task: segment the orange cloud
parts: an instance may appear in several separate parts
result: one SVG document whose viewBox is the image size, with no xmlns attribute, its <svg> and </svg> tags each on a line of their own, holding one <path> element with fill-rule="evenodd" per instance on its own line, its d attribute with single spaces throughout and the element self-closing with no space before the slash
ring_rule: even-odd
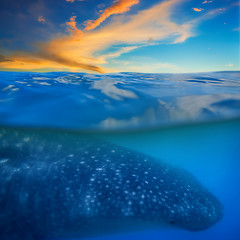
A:
<svg viewBox="0 0 240 240">
<path fill-rule="evenodd" d="M 66 70 L 66 66 L 69 71 L 75 71 L 81 69 L 97 72 L 102 73 L 107 72 L 103 68 L 93 65 L 74 60 L 63 58 L 61 56 L 52 54 L 53 53 L 38 52 L 40 53 L 34 54 L 30 54 L 22 53 L 13 55 L 10 57 L 6 57 L 2 55 L 1 54 L 0 61 L 0 67 L 2 68 L 15 69 L 27 70 L 38 69 L 42 69 L 53 68 L 59 70 Z"/>
<path fill-rule="evenodd" d="M 13 60 L 9 59 L 3 55 L 1 53 L 0 56 L 0 63 L 3 62 L 8 62 Z"/>
<path fill-rule="evenodd" d="M 66 24 L 68 27 L 68 31 L 73 34 L 77 37 L 81 36 L 82 35 L 82 31 L 77 28 L 75 18 L 76 20 L 76 16 L 73 16 L 71 17 L 69 22 L 66 22 Z"/>
<path fill-rule="evenodd" d="M 204 10 L 205 9 L 199 8 L 192 8 L 194 11 L 199 12 Z"/>
<path fill-rule="evenodd" d="M 105 72 L 112 72 L 115 70 L 102 68 L 101 65 L 107 63 L 110 58 L 114 58 L 138 48 L 146 46 L 150 44 L 158 44 L 159 41 L 164 41 L 173 44 L 183 42 L 190 37 L 195 36 L 194 29 L 199 23 L 213 17 L 222 12 L 218 9 L 210 12 L 192 20 L 180 23 L 175 23 L 172 18 L 174 11 L 178 11 L 177 5 L 183 0 L 168 0 L 160 3 L 146 10 L 140 11 L 136 14 L 132 16 L 117 16 L 112 22 L 100 29 L 83 32 L 76 27 L 76 16 L 73 16 L 67 24 L 68 30 L 71 34 L 58 36 L 50 41 L 42 43 L 38 43 L 36 51 L 33 53 L 19 52 L 12 55 L 1 57 L 0 67 L 9 68 L 34 69 L 39 68 L 52 68 L 61 69 L 66 68 L 71 71 L 83 69 L 88 71 Z M 115 48 L 117 50 L 104 55 L 102 52 L 112 46 L 124 43 L 125 47 Z"/>
<path fill-rule="evenodd" d="M 45 22 L 46 24 L 46 21 L 44 17 L 43 16 L 39 16 L 38 19 L 38 21 L 44 24 Z"/>
<path fill-rule="evenodd" d="M 60 56 L 63 59 L 69 59 L 95 65 L 106 63 L 108 58 L 113 58 L 137 48 L 145 46 L 149 43 L 149 39 L 160 40 L 172 39 L 171 41 L 175 43 L 182 42 L 192 35 L 190 31 L 191 26 L 186 23 L 181 25 L 174 23 L 171 19 L 172 9 L 180 0 L 169 0 L 156 5 L 148 10 L 141 11 L 137 14 L 127 19 L 120 16 L 111 23 L 101 29 L 89 32 L 82 32 L 82 35 L 76 39 L 76 35 L 64 36 L 51 41 L 40 46 L 41 50 L 46 58 L 52 57 L 48 55 Z M 130 45 L 129 47 L 120 48 L 117 52 L 110 54 L 99 54 L 97 53 L 115 44 L 119 44 L 123 43 Z M 74 23 L 72 29 L 76 29 Z M 71 20 L 75 23 L 75 18 Z"/>
<path fill-rule="evenodd" d="M 86 30 L 90 30 L 94 29 L 98 26 L 109 17 L 112 15 L 117 14 L 123 13 L 129 11 L 131 6 L 138 4 L 139 2 L 139 0 L 116 0 L 113 5 L 108 8 L 104 10 L 98 19 L 94 21 L 88 21 L 86 26 L 85 29 Z"/>
<path fill-rule="evenodd" d="M 214 1 L 209 1 L 205 0 L 207 1 L 202 2 L 202 4 L 210 3 Z"/>
<path fill-rule="evenodd" d="M 76 1 L 76 0 L 67 0 L 65 1 L 70 2 L 72 3 Z M 77 0 L 78 1 L 86 1 L 84 0 Z"/>
</svg>

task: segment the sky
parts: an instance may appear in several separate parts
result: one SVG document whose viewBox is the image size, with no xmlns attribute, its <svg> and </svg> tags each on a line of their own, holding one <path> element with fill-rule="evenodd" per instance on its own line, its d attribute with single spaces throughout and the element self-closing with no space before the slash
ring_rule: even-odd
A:
<svg viewBox="0 0 240 240">
<path fill-rule="evenodd" d="M 240 70 L 240 25 L 239 21 L 240 5 L 238 0 L 95 0 L 0 0 L 0 71 L 63 71 L 101 73 L 127 72 L 172 73 Z"/>
</svg>

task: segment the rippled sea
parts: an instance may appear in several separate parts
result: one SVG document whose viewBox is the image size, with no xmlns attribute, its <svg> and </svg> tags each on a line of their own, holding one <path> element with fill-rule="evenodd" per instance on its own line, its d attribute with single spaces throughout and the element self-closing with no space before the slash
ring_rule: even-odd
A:
<svg viewBox="0 0 240 240">
<path fill-rule="evenodd" d="M 157 239 L 206 239 L 236 240 L 240 239 L 239 221 L 240 211 L 239 201 L 240 197 L 239 183 L 240 159 L 240 71 L 216 72 L 185 74 L 149 74 L 141 73 L 95 74 L 58 72 L 48 73 L 0 72 L 0 171 L 1 175 L 0 208 L 0 237 L 5 240 L 34 239 L 96 239 L 107 240 L 134 239 L 138 240 Z M 221 203 L 224 213 L 217 222 L 210 226 L 198 231 L 190 231 L 194 218 L 182 227 L 178 214 L 169 222 L 176 222 L 176 227 L 164 219 L 152 225 L 153 217 L 158 210 L 160 218 L 165 214 L 160 205 L 156 207 L 154 196 L 165 191 L 166 187 L 173 195 L 166 194 L 158 201 L 164 200 L 164 207 L 171 211 L 179 210 L 177 204 L 185 199 L 178 195 L 175 206 L 171 201 L 172 196 L 176 197 L 177 190 L 171 191 L 169 187 L 176 179 L 170 178 L 153 193 L 151 191 L 158 185 L 148 181 L 154 177 L 151 171 L 147 172 L 148 177 L 142 176 L 138 166 L 146 167 L 145 163 L 140 160 L 146 156 L 162 163 L 179 171 L 181 177 L 184 172 L 191 175 Z M 106 151 L 96 155 L 94 150 L 87 150 L 96 139 L 114 148 L 110 154 Z M 81 228 L 76 223 L 76 229 L 69 233 L 67 225 L 73 226 L 75 221 L 82 221 L 83 209 L 86 219 L 90 219 L 89 226 Z M 134 192 L 140 183 L 142 193 L 131 199 L 131 206 L 126 209 L 125 200 L 129 203 L 129 192 Z M 96 175 L 100 179 L 91 195 L 86 192 L 93 186 L 85 181 Z M 116 192 L 106 189 L 106 178 L 111 184 L 116 180 L 119 185 Z M 118 164 L 122 151 L 130 151 L 133 164 L 127 156 Z M 187 206 L 191 206 L 201 198 L 187 199 L 188 205 L 180 211 L 188 213 Z M 130 174 L 138 177 L 137 185 L 125 185 L 124 181 L 131 184 Z M 63 222 L 54 220 L 55 211 L 60 213 L 62 208 L 66 209 L 59 216 Z M 196 219 L 204 209 L 203 205 L 196 212 L 196 206 L 191 213 L 196 213 Z M 82 173 L 78 165 L 82 164 L 91 170 Z M 96 220 L 104 223 L 101 227 L 103 231 L 96 230 Z M 103 193 L 103 187 L 107 199 L 93 196 Z M 196 188 L 193 194 L 197 196 L 202 190 Z M 113 219 L 117 220 L 115 232 L 112 223 Z M 146 210 L 143 216 L 135 213 L 142 210 Z M 108 175 L 107 166 L 115 170 Z M 146 208 L 136 207 L 141 201 Z M 95 157 L 100 165 L 94 165 Z M 80 208 L 72 208 L 76 202 Z M 113 216 L 110 212 L 121 212 Z M 54 175 L 60 179 L 54 182 Z M 45 233 L 52 230 L 53 235 Z M 101 210 L 91 212 L 93 208 Z M 214 213 L 209 210 L 209 216 Z M 124 169 L 128 169 L 126 176 Z M 56 189 L 57 196 L 52 189 Z M 98 207 L 100 203 L 104 208 Z"/>
</svg>

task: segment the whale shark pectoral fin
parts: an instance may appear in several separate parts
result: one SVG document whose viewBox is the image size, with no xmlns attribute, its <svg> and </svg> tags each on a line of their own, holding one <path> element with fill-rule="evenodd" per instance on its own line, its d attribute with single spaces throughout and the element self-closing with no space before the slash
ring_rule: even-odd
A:
<svg viewBox="0 0 240 240">
<path fill-rule="evenodd" d="M 1 225 L 0 228 L 0 239 L 3 240 L 42 240 L 43 238 L 43 236 L 41 236 L 34 231 L 33 227 L 23 218 L 17 218 Z"/>
</svg>

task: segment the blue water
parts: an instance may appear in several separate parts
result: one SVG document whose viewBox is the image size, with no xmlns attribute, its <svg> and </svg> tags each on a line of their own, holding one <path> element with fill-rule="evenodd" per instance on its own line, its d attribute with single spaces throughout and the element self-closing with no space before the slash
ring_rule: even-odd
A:
<svg viewBox="0 0 240 240">
<path fill-rule="evenodd" d="M 184 169 L 191 173 L 220 200 L 224 208 L 224 215 L 220 222 L 208 229 L 203 231 L 195 232 L 164 226 L 151 230 L 146 230 L 143 226 L 141 231 L 119 233 L 86 239 L 106 240 L 135 239 L 143 240 L 152 239 L 206 239 L 236 240 L 240 239 L 239 221 L 240 211 L 240 192 L 239 188 L 240 176 L 240 72 L 222 72 L 183 74 L 158 74 L 126 73 L 99 75 L 95 75 L 79 73 L 26 73 L 0 72 L 0 125 L 4 128 L 13 127 L 22 131 L 33 131 L 43 129 L 50 132 L 54 129 L 59 133 L 73 133 L 80 137 L 84 134 L 93 135 L 113 143 L 157 158 L 175 167 Z"/>
<path fill-rule="evenodd" d="M 37 126 L 53 128 L 57 128 L 89 130 L 138 129 L 186 123 L 192 123 L 234 118 L 240 116 L 240 72 L 226 72 L 183 74 L 160 74 L 126 73 L 97 75 L 78 73 L 24 73 L 0 72 L 0 125 L 17 126 Z"/>
<path fill-rule="evenodd" d="M 157 129 L 150 131 L 130 133 L 112 133 L 104 134 L 102 137 L 119 145 L 126 146 L 130 148 L 158 158 L 174 166 L 185 169 L 192 173 L 213 193 L 220 199 L 224 207 L 224 217 L 218 224 L 207 230 L 200 232 L 189 232 L 177 229 L 161 229 L 158 231 L 148 232 L 132 235 L 124 235 L 117 237 L 106 237 L 98 239 L 139 239 L 143 240 L 150 239 L 217 239 L 226 240 L 224 239 L 236 240 L 240 239 L 239 219 L 240 213 L 240 205 L 239 207 L 240 194 L 239 185 L 240 181 L 240 177 L 239 173 L 240 169 L 240 119 L 234 121 L 218 122 L 203 124 L 199 124 Z"/>
</svg>

